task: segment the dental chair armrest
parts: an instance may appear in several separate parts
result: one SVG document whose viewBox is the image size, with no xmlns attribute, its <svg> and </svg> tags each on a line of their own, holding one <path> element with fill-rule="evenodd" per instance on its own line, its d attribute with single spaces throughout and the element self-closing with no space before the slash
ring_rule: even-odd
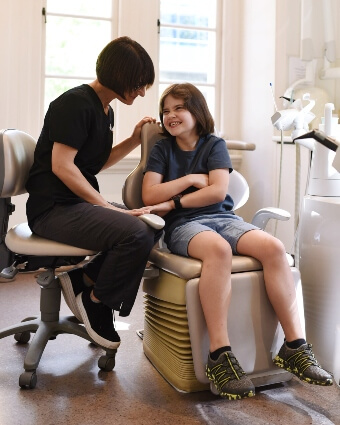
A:
<svg viewBox="0 0 340 425">
<path fill-rule="evenodd" d="M 155 229 L 161 229 L 163 228 L 165 224 L 164 220 L 160 216 L 153 214 L 144 214 L 137 217 L 139 217 L 139 218 L 151 227 Z"/>
<path fill-rule="evenodd" d="M 263 230 L 264 230 L 267 224 L 270 219 L 275 219 L 283 221 L 289 220 L 291 216 L 289 212 L 285 210 L 279 208 L 271 207 L 267 207 L 269 208 L 264 208 L 259 210 L 254 216 L 252 222 L 252 224 L 258 227 Z"/>
</svg>

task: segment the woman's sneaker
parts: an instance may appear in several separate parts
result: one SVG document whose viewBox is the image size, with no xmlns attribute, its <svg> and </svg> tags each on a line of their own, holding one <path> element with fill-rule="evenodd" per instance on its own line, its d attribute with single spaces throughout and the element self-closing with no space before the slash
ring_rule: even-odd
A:
<svg viewBox="0 0 340 425">
<path fill-rule="evenodd" d="M 92 288 L 86 288 L 83 292 L 76 297 L 77 306 L 86 329 L 89 335 L 99 346 L 110 349 L 117 349 L 120 344 L 120 338 L 114 327 L 113 320 L 113 314 L 111 309 L 102 303 L 96 303 L 92 301 L 90 295 Z"/>
<path fill-rule="evenodd" d="M 212 360 L 209 354 L 206 369 L 206 374 L 209 380 L 211 380 L 215 386 L 220 396 L 231 400 L 235 400 L 248 397 L 251 397 L 255 395 L 255 388 L 251 380 L 246 375 L 234 355 L 231 351 L 226 351 L 220 355 L 216 361 Z"/>
<path fill-rule="evenodd" d="M 332 375 L 328 372 L 324 370 L 316 360 L 312 351 L 312 345 L 307 343 L 302 345 L 296 349 L 291 349 L 284 342 L 279 352 L 273 360 L 274 364 L 296 375 L 301 380 L 308 383 L 327 386 L 332 385 L 333 383 Z"/>
<path fill-rule="evenodd" d="M 76 297 L 79 293 L 83 292 L 86 287 L 83 281 L 83 272 L 81 268 L 80 268 L 59 274 L 58 277 L 61 285 L 64 298 L 66 303 L 74 315 L 78 320 L 78 321 L 83 322 L 76 302 Z"/>
</svg>

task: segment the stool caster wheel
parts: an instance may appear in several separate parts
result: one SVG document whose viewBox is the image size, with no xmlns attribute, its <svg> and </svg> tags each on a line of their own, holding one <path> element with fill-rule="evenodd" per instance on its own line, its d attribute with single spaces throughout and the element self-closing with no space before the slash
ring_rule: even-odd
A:
<svg viewBox="0 0 340 425">
<path fill-rule="evenodd" d="M 17 333 L 14 335 L 14 339 L 19 343 L 24 344 L 28 343 L 28 342 L 30 339 L 30 332 L 28 331 L 23 331 L 25 332 Z"/>
<path fill-rule="evenodd" d="M 19 385 L 21 388 L 25 388 L 28 387 L 29 389 L 33 389 L 36 387 L 37 381 L 37 376 L 35 371 L 26 371 L 22 373 L 19 378 Z"/>
<path fill-rule="evenodd" d="M 115 365 L 115 356 L 111 356 L 103 355 L 105 356 L 101 356 L 98 361 L 98 367 L 102 370 L 107 371 L 111 371 L 114 369 Z"/>
</svg>

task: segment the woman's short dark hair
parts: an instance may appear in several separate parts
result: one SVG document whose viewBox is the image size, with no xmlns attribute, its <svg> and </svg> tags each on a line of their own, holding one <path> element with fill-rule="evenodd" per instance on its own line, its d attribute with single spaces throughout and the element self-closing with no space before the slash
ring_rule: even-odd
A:
<svg viewBox="0 0 340 425">
<path fill-rule="evenodd" d="M 197 131 L 200 137 L 214 132 L 214 120 L 210 112 L 205 98 L 200 90 L 190 83 L 183 83 L 179 84 L 173 84 L 166 89 L 161 96 L 159 104 L 159 113 L 164 135 L 170 136 L 163 123 L 163 111 L 165 99 L 168 95 L 172 95 L 175 98 L 182 99 L 186 108 L 195 118 L 197 122 Z"/>
<path fill-rule="evenodd" d="M 104 86 L 112 90 L 123 98 L 125 93 L 130 93 L 140 87 L 144 87 L 148 88 L 154 83 L 155 75 L 153 63 L 150 57 L 144 48 L 137 42 L 128 37 L 124 36 L 113 40 L 107 45 L 104 48 L 99 55 L 96 64 L 96 72 L 98 81 Z"/>
</svg>

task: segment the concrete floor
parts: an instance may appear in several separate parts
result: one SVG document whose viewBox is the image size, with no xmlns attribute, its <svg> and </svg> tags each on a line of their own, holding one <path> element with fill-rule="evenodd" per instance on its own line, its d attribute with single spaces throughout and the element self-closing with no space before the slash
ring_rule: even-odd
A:
<svg viewBox="0 0 340 425">
<path fill-rule="evenodd" d="M 27 349 L 25 345 L 17 344 L 12 336 L 0 340 L 0 425 L 72 425 L 141 424 L 149 425 L 158 424 L 191 425 L 195 424 L 260 425 L 311 425 L 340 425 L 340 388 L 336 385 L 326 388 L 305 384 L 295 378 L 286 383 L 258 389 L 254 398 L 237 401 L 226 401 L 215 396 L 208 391 L 190 394 L 177 392 L 162 378 L 143 353 L 142 342 L 136 335 L 136 330 L 143 327 L 143 295 L 140 291 L 132 315 L 126 318 L 115 317 L 122 342 L 116 357 L 116 366 L 112 372 L 102 372 L 96 364 L 103 351 L 76 336 L 59 335 L 56 340 L 49 341 L 37 370 L 38 382 L 35 390 L 20 389 L 18 379 L 23 370 L 23 360 Z M 32 274 L 22 274 L 12 282 L 0 282 L 0 328 L 13 324 L 28 316 L 37 314 L 39 307 L 39 288 Z M 62 299 L 62 314 L 71 314 Z"/>
</svg>

